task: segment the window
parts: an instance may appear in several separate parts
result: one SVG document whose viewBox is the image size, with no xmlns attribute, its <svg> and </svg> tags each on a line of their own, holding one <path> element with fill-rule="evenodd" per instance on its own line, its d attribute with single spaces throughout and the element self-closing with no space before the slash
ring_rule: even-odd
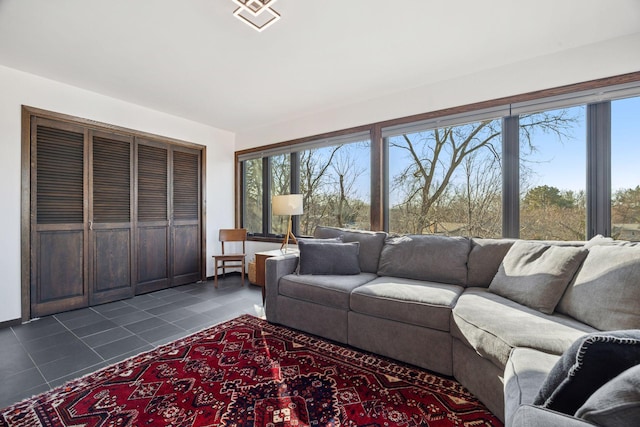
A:
<svg viewBox="0 0 640 427">
<path fill-rule="evenodd" d="M 262 206 L 270 206 L 272 196 L 293 193 L 303 194 L 304 215 L 294 218 L 294 234 L 306 236 L 312 235 L 316 226 L 323 225 L 349 228 L 370 229 L 370 220 L 371 146 L 369 132 L 360 133 L 309 142 L 300 146 L 298 151 L 278 149 L 271 152 L 260 152 L 261 157 L 242 159 L 243 180 L 243 226 L 249 229 L 252 236 L 276 237 L 286 233 L 289 217 L 272 215 L 270 209 L 265 210 Z M 267 185 L 262 177 L 269 176 Z M 270 224 L 266 233 L 264 229 L 266 223 Z"/>
<path fill-rule="evenodd" d="M 243 164 L 243 224 L 256 232 L 255 236 L 272 237 L 285 231 L 286 218 L 269 217 L 270 196 L 290 192 L 303 194 L 305 214 L 294 218 L 294 232 L 298 235 L 311 235 L 318 225 L 381 230 L 397 233 L 454 235 L 493 238 L 505 236 L 532 239 L 583 240 L 600 233 L 622 239 L 640 241 L 640 172 L 635 164 L 640 151 L 640 74 L 635 72 L 634 78 L 622 84 L 618 78 L 576 85 L 574 93 L 562 88 L 514 97 L 507 101 L 489 101 L 478 108 L 472 105 L 449 109 L 446 113 L 434 112 L 360 127 L 351 133 L 346 131 L 237 152 L 237 160 Z"/>
<path fill-rule="evenodd" d="M 287 154 L 273 156 L 268 159 L 269 166 L 270 185 L 269 202 L 273 196 L 287 194 L 291 193 L 291 156 Z M 270 223 L 271 227 L 269 234 L 276 235 L 283 235 L 287 232 L 288 226 L 288 216 L 276 215 L 272 215 Z"/>
<path fill-rule="evenodd" d="M 459 235 L 466 236 L 499 237 L 501 233 L 501 121 L 488 119 L 473 123 L 405 133 L 388 137 L 385 141 L 388 145 L 389 207 L 389 231 L 398 233 Z"/>
<path fill-rule="evenodd" d="M 612 204 L 611 203 L 612 236 L 618 239 L 634 241 L 640 241 L 640 170 L 637 165 L 640 158 L 640 97 L 630 98 L 612 101 L 611 106 L 611 158 Z"/>
<path fill-rule="evenodd" d="M 584 240 L 586 236 L 586 122 L 584 105 L 570 108 L 559 109 L 530 114 L 521 114 L 520 119 L 520 237 L 526 239 L 567 240 Z"/>
<path fill-rule="evenodd" d="M 263 184 L 263 162 L 261 158 L 248 160 L 243 164 L 243 181 L 244 185 L 243 190 L 243 213 L 244 222 L 243 226 L 252 234 L 258 234 L 262 233 L 262 216 Z"/>
<path fill-rule="evenodd" d="M 312 149 L 300 152 L 300 191 L 303 195 L 304 207 L 304 213 L 300 219 L 300 235 L 312 235 L 315 227 L 320 225 L 347 228 L 368 229 L 370 225 L 370 141 L 359 142 Z"/>
</svg>

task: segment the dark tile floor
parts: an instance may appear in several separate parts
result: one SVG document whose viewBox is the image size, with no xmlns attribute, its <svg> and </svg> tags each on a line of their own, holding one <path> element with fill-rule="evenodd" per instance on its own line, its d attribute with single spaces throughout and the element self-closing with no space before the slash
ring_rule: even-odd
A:
<svg viewBox="0 0 640 427">
<path fill-rule="evenodd" d="M 247 284 L 241 288 L 239 275 L 230 275 L 220 281 L 216 290 L 211 282 L 185 285 L 134 297 L 129 299 L 44 317 L 15 327 L 0 329 L 0 408 L 42 392 L 116 362 L 245 313 L 257 315 L 262 306 L 260 287 Z"/>
</svg>

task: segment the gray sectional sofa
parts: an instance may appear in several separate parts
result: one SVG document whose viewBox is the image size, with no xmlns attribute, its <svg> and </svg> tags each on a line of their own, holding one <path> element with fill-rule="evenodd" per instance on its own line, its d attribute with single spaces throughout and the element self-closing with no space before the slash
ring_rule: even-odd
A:
<svg viewBox="0 0 640 427">
<path fill-rule="evenodd" d="M 559 399 L 557 394 L 578 369 L 571 365 L 571 346 L 599 331 L 640 329 L 640 248 L 600 236 L 588 242 L 537 242 L 501 239 L 482 239 L 426 235 L 392 236 L 385 233 L 318 227 L 312 240 L 300 240 L 300 255 L 289 254 L 268 259 L 266 263 L 266 315 L 268 321 L 294 328 L 454 377 L 472 392 L 494 413 L 509 425 L 520 426 L 549 425 L 583 426 L 598 424 L 598 418 L 582 411 L 582 417 L 560 411 L 552 404 Z M 566 379 L 551 397 L 541 392 L 553 378 L 562 378 Z M 626 347 L 640 348 L 640 335 L 637 341 L 622 340 Z M 619 344 L 620 339 L 605 337 L 602 342 Z M 570 373 L 558 371 L 561 359 Z M 584 347 L 572 350 L 583 355 Z"/>
</svg>

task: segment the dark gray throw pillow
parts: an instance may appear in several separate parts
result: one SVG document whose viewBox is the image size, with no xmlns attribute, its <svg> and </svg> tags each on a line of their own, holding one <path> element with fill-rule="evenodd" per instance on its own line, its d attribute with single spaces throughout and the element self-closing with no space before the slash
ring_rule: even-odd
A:
<svg viewBox="0 0 640 427">
<path fill-rule="evenodd" d="M 548 375 L 533 403 L 566 414 L 573 415 L 596 390 L 627 369 L 640 363 L 640 330 L 622 330 L 588 334 L 577 340 L 571 346 L 561 357 Z"/>
<path fill-rule="evenodd" d="M 607 427 L 621 427 L 636 426 L 640 425 L 640 364 L 628 369 L 604 385 L 588 398 L 584 405 L 576 412 L 575 416 L 586 420 L 600 426 Z"/>
<path fill-rule="evenodd" d="M 299 241 L 298 245 L 300 253 L 298 274 L 303 275 L 309 274 L 318 275 L 354 275 L 360 273 L 360 269 L 358 256 L 359 252 L 359 242 L 353 242 L 343 243 L 320 240 L 305 239 Z"/>
</svg>

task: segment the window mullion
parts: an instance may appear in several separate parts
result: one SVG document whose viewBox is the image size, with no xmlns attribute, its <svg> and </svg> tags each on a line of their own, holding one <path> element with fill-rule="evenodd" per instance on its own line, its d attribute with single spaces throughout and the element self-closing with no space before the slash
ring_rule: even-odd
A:
<svg viewBox="0 0 640 427">
<path fill-rule="evenodd" d="M 587 203 L 587 240 L 598 234 L 611 236 L 611 101 L 587 105 L 587 183 L 586 187 Z"/>
<path fill-rule="evenodd" d="M 290 156 L 290 194 L 300 194 L 300 156 L 299 152 L 293 152 Z M 293 215 L 292 218 L 292 226 L 293 232 L 295 236 L 300 236 L 300 219 L 299 215 Z"/>
<path fill-rule="evenodd" d="M 510 238 L 518 238 L 520 233 L 520 174 L 519 125 L 519 116 L 503 117 L 502 130 L 503 137 L 502 142 L 503 160 L 502 171 L 503 186 L 502 193 L 502 221 L 503 237 Z"/>
<path fill-rule="evenodd" d="M 265 237 L 269 235 L 269 230 L 271 230 L 271 200 L 270 202 L 271 194 L 271 162 L 269 157 L 265 157 L 261 160 L 263 161 L 262 174 L 263 191 L 262 210 L 262 233 Z"/>
</svg>

